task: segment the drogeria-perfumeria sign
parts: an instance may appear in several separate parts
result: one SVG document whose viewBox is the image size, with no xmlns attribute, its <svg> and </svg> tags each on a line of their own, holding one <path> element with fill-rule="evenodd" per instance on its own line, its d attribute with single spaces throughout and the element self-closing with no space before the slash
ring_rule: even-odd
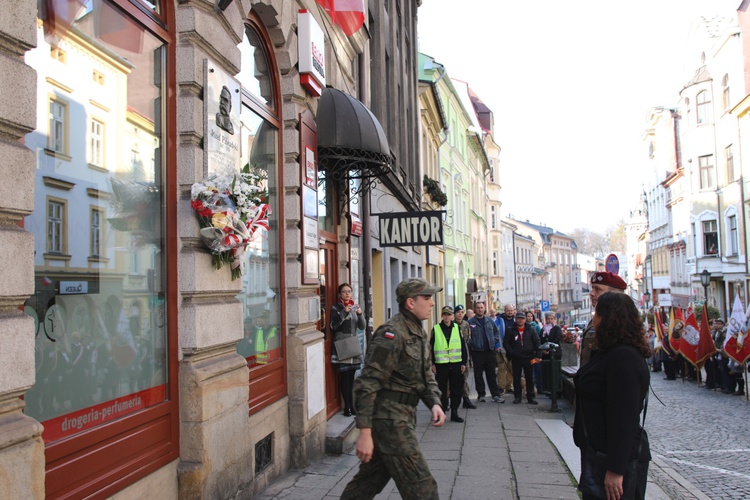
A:
<svg viewBox="0 0 750 500">
<path fill-rule="evenodd" d="M 443 245 L 443 224 L 442 215 L 446 211 L 424 211 L 422 212 L 414 212 L 387 214 L 375 214 L 379 216 L 380 242 L 380 247 L 397 246 L 422 246 Z"/>
</svg>

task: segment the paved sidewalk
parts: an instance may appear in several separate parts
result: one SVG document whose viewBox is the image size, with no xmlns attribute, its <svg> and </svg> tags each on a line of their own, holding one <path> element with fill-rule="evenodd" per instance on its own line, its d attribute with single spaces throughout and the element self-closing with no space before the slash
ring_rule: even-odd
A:
<svg viewBox="0 0 750 500">
<path fill-rule="evenodd" d="M 512 404 L 512 396 L 505 395 L 506 403 L 477 403 L 477 410 L 460 410 L 464 423 L 447 422 L 440 428 L 429 426 L 430 414 L 421 402 L 417 412 L 417 430 L 422 450 L 436 479 L 441 499 L 501 500 L 532 499 L 580 499 L 576 488 L 580 465 L 579 453 L 572 441 L 573 410 L 567 401 L 558 401 L 561 412 L 550 413 L 550 398 L 543 396 L 538 397 L 539 405 Z M 359 462 L 353 450 L 341 455 L 327 455 L 306 469 L 290 471 L 253 498 L 260 499 L 314 500 L 339 498 L 346 485 L 358 470 Z M 649 478 L 647 499 L 659 500 L 671 498 Z M 395 483 L 391 481 L 375 499 L 400 499 Z M 652 462 L 650 472 L 659 470 L 658 465 Z M 333 419 L 352 418 L 338 415 Z"/>
</svg>

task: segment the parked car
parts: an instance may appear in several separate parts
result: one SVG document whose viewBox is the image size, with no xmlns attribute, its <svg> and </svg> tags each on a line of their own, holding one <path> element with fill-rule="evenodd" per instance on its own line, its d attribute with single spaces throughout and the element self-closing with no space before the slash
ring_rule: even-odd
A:
<svg viewBox="0 0 750 500">
<path fill-rule="evenodd" d="M 572 326 L 575 327 L 579 328 L 581 330 L 585 329 L 587 323 L 584 321 L 575 321 Z"/>
</svg>

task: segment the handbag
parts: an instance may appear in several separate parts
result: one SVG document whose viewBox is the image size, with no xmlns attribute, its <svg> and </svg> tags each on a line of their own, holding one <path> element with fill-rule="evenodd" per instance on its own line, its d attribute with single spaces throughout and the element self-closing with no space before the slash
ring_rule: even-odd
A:
<svg viewBox="0 0 750 500">
<path fill-rule="evenodd" d="M 607 494 L 604 486 L 604 482 L 607 469 L 607 454 L 593 449 L 588 443 L 586 450 L 582 457 L 581 464 L 581 475 L 578 488 L 586 497 L 607 500 Z M 634 499 L 637 485 L 639 462 L 642 449 L 644 428 L 648 402 L 648 391 L 645 398 L 637 458 L 629 461 L 623 478 L 623 493 L 620 500 L 629 500 Z M 584 439 L 589 443 L 583 409 L 580 398 L 576 398 L 581 407 L 581 414 L 583 421 Z"/>
<path fill-rule="evenodd" d="M 339 360 L 345 360 L 356 357 L 361 356 L 362 353 L 361 346 L 358 335 L 355 334 L 338 340 L 335 340 L 334 343 L 336 354 Z"/>
<path fill-rule="evenodd" d="M 604 487 L 604 481 L 607 469 L 607 455 L 588 446 L 582 458 L 581 469 L 581 476 L 579 487 L 586 497 L 596 498 L 606 500 L 607 498 L 606 491 Z M 621 500 L 635 499 L 639 459 L 629 460 L 622 484 L 623 492 Z"/>
</svg>

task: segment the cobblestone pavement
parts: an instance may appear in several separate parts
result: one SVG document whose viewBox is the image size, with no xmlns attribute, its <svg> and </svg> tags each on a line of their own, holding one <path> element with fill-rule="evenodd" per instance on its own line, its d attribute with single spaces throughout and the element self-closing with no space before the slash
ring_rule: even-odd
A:
<svg viewBox="0 0 750 500">
<path fill-rule="evenodd" d="M 652 373 L 651 383 L 653 391 L 650 395 L 645 427 L 648 433 L 654 461 L 649 471 L 655 481 L 672 498 L 694 498 L 731 499 L 750 498 L 750 403 L 742 396 L 732 396 L 698 387 L 697 383 L 678 380 L 674 381 L 664 380 L 663 373 Z M 680 476 L 689 482 L 680 481 Z"/>
</svg>

